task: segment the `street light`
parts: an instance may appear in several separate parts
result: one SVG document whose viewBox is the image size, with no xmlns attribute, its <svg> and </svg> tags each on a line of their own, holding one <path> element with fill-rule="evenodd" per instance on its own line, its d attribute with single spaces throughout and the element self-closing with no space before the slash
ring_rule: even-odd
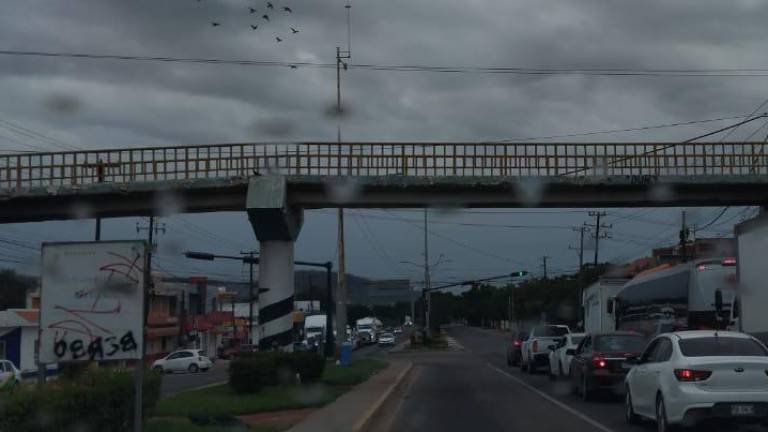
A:
<svg viewBox="0 0 768 432">
<path fill-rule="evenodd" d="M 334 338 L 332 328 L 333 319 L 332 315 L 333 311 L 332 282 L 332 262 L 323 262 L 325 263 L 302 261 L 294 261 L 294 265 L 323 268 L 326 270 L 327 298 L 326 329 L 325 355 L 328 357 L 333 357 Z M 222 259 L 235 260 L 250 264 L 250 282 L 249 321 L 249 340 L 251 337 L 251 330 L 253 327 L 253 312 L 254 288 L 253 265 L 260 262 L 259 257 L 252 252 L 248 252 L 245 256 L 232 256 L 211 254 L 211 253 L 187 251 L 183 254 L 188 258 L 193 259 L 212 261 L 216 259 Z M 259 288 L 258 293 L 266 292 L 270 288 Z M 260 349 L 270 347 L 262 347 L 260 339 Z M 258 302 L 258 295 L 255 300 Z"/>
<path fill-rule="evenodd" d="M 199 260 L 212 261 L 219 259 L 234 260 L 249 264 L 249 308 L 248 331 L 248 339 L 249 343 L 253 343 L 253 314 L 254 292 L 254 279 L 253 264 L 259 264 L 259 258 L 252 252 L 243 253 L 248 255 L 238 256 L 217 255 L 212 253 L 188 251 L 184 253 L 186 258 Z M 255 298 L 258 303 L 258 294 L 268 291 L 268 288 L 259 288 Z M 233 339 L 235 335 L 234 316 L 234 299 L 233 302 Z"/>
</svg>

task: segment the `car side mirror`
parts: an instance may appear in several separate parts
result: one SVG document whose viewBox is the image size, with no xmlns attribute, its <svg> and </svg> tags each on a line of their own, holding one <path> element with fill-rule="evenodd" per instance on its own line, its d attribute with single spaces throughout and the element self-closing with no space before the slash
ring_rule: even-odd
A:
<svg viewBox="0 0 768 432">
<path fill-rule="evenodd" d="M 723 308 L 723 298 L 722 291 L 718 289 L 719 290 L 716 290 L 714 294 L 715 298 L 715 308 L 718 313 L 721 313 Z"/>
<path fill-rule="evenodd" d="M 573 356 L 575 356 L 577 352 L 577 350 L 572 348 L 566 350 L 566 355 Z"/>
</svg>

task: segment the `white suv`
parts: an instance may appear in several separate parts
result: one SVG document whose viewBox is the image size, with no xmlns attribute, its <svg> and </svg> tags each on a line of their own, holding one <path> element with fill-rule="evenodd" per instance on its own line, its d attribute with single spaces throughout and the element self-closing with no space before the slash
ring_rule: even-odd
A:
<svg viewBox="0 0 768 432">
<path fill-rule="evenodd" d="M 206 371 L 211 368 L 212 364 L 211 360 L 203 354 L 202 350 L 190 350 L 181 350 L 173 352 L 164 358 L 156 360 L 152 365 L 152 370 L 160 373 L 173 372 L 185 372 L 196 373 L 199 371 Z"/>
</svg>

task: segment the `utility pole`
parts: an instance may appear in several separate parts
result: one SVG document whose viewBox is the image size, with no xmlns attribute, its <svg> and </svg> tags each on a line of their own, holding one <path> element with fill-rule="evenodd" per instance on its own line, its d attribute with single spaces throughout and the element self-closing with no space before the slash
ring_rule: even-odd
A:
<svg viewBox="0 0 768 432">
<path fill-rule="evenodd" d="M 543 275 L 544 279 L 548 279 L 547 264 L 548 256 L 542 256 L 543 268 Z"/>
<path fill-rule="evenodd" d="M 337 334 L 336 343 L 340 350 L 342 344 L 346 341 L 346 289 L 345 250 L 344 227 L 344 212 L 343 208 L 339 208 L 338 219 L 338 266 L 335 309 L 336 315 L 336 330 Z"/>
<path fill-rule="evenodd" d="M 594 266 L 597 267 L 599 259 L 599 240 L 602 239 L 611 238 L 610 233 L 606 232 L 601 235 L 600 230 L 603 229 L 608 229 L 612 228 L 612 224 L 601 224 L 601 217 L 607 215 L 607 213 L 603 211 L 591 211 L 587 214 L 592 217 L 596 217 L 596 221 L 595 225 L 585 224 L 587 227 L 591 227 L 595 229 L 593 237 L 595 239 Z"/>
<path fill-rule="evenodd" d="M 429 332 L 430 326 L 430 322 L 431 292 L 430 294 L 431 284 L 429 266 L 428 232 L 428 210 L 426 207 L 424 211 L 424 277 L 425 283 L 424 287 L 425 299 L 425 323 L 427 331 Z"/>
<path fill-rule="evenodd" d="M 584 236 L 586 227 L 582 226 L 577 228 L 573 228 L 574 231 L 580 231 L 580 243 L 578 247 L 568 245 L 570 250 L 579 250 L 579 270 L 583 269 L 584 249 Z"/>
<path fill-rule="evenodd" d="M 153 248 L 153 235 L 158 231 L 165 232 L 165 227 L 163 223 L 161 227 L 156 227 L 154 223 L 154 216 L 150 214 L 148 227 L 142 227 L 137 223 L 136 229 L 138 233 L 145 229 L 148 231 L 148 241 L 149 245 L 146 251 L 146 262 L 144 272 L 144 307 L 142 331 L 143 331 L 142 344 L 142 354 L 140 359 L 136 362 L 136 366 L 134 372 L 135 377 L 134 402 L 134 421 L 133 428 L 134 432 L 142 432 L 143 423 L 143 416 L 142 412 L 143 400 L 143 379 L 144 359 L 146 355 L 147 336 L 146 325 L 149 302 L 149 297 L 148 293 L 152 291 L 152 279 L 151 268 Z"/>
<path fill-rule="evenodd" d="M 342 345 L 346 340 L 346 280 L 345 257 L 344 224 L 344 210 L 341 206 L 338 210 L 338 265 L 336 299 L 336 320 L 337 338 L 336 343 L 340 350 Z M 347 50 L 341 50 L 341 47 L 336 46 L 336 84 L 337 102 L 336 107 L 337 113 L 337 141 L 339 145 L 339 152 L 341 145 L 341 119 L 343 111 L 341 96 L 341 69 L 348 70 L 348 65 L 344 60 L 351 59 L 351 36 L 350 13 L 351 6 L 348 2 L 345 6 L 347 13 L 347 33 L 348 45 Z"/>
<path fill-rule="evenodd" d="M 255 262 L 254 257 L 255 254 L 253 250 L 248 252 L 241 252 L 241 254 L 248 256 L 249 270 L 249 303 L 248 334 L 248 344 L 254 344 L 253 331 L 253 310 L 255 297 L 254 294 L 254 266 Z"/>
<path fill-rule="evenodd" d="M 680 240 L 680 250 L 681 258 L 682 262 L 687 262 L 688 258 L 687 255 L 687 243 L 690 231 L 686 223 L 686 211 L 683 209 L 681 217 L 681 228 L 679 236 Z"/>
</svg>

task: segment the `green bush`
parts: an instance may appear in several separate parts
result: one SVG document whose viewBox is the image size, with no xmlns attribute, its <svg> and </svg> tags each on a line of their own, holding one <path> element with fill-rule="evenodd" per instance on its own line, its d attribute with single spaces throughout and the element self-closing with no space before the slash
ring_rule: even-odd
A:
<svg viewBox="0 0 768 432">
<path fill-rule="evenodd" d="M 302 382 L 306 382 L 311 383 L 319 381 L 322 377 L 326 362 L 322 356 L 311 352 L 296 352 L 291 354 L 290 358 L 291 360 L 292 370 L 299 374 Z"/>
<path fill-rule="evenodd" d="M 129 431 L 133 414 L 133 372 L 117 372 L 106 370 L 85 373 L 76 379 L 55 381 L 47 384 L 43 389 L 23 388 L 6 398 L 0 406 L 0 430 L 19 432 L 43 432 L 81 430 Z M 159 399 L 161 376 L 146 371 L 144 375 L 143 404 L 143 413 L 146 419 Z"/>
<path fill-rule="evenodd" d="M 299 374 L 303 382 L 316 382 L 320 380 L 326 363 L 323 358 L 313 353 L 304 352 L 288 353 L 275 351 L 271 352 L 251 353 L 245 356 L 241 356 L 231 361 L 229 367 L 229 385 L 237 393 L 252 393 L 257 392 L 264 386 L 295 383 L 296 374 Z"/>
</svg>

